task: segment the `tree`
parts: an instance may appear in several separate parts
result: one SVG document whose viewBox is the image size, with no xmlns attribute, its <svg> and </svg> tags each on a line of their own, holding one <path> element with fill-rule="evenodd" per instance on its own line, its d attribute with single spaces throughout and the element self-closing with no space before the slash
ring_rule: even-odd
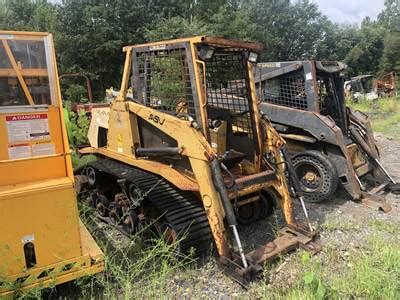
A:
<svg viewBox="0 0 400 300">
<path fill-rule="evenodd" d="M 394 71 L 398 74 L 400 74 L 400 35 L 394 35 L 389 33 L 385 35 L 384 44 L 384 48 L 380 62 L 380 69 L 382 73 Z"/>
<path fill-rule="evenodd" d="M 371 21 L 367 18 L 362 22 L 359 34 L 359 41 L 349 52 L 346 56 L 345 61 L 349 67 L 349 74 L 352 75 L 367 73 L 377 73 L 379 69 L 379 61 L 382 57 L 384 45 L 384 38 L 385 30 L 375 22 Z"/>
<path fill-rule="evenodd" d="M 38 0 L 34 1 L 30 0 L 4 0 L 0 2 L 0 27 L 4 30 L 20 30 L 43 31 L 54 32 L 55 26 L 57 19 L 57 13 L 55 6 L 45 0 Z"/>
<path fill-rule="evenodd" d="M 400 0 L 385 0 L 385 4 L 384 9 L 378 16 L 378 20 L 380 24 L 390 31 L 399 33 L 400 31 Z"/>
<path fill-rule="evenodd" d="M 192 18 L 191 22 L 187 19 L 180 16 L 176 16 L 166 19 L 162 19 L 146 28 L 145 29 L 145 37 L 147 41 L 155 41 L 167 39 L 172 39 L 189 36 L 196 35 L 209 34 L 211 30 L 207 25 L 196 18 Z"/>
<path fill-rule="evenodd" d="M 276 0 L 272 1 L 250 0 L 251 18 L 254 20 L 257 27 L 256 32 L 257 39 L 265 43 L 267 51 L 261 56 L 265 60 L 277 60 L 281 61 L 288 60 L 295 60 L 316 58 L 326 54 L 324 48 L 323 44 L 327 42 L 329 38 L 332 34 L 333 24 L 324 16 L 320 12 L 317 5 L 307 0 L 298 1 L 293 4 L 288 0 Z"/>
</svg>

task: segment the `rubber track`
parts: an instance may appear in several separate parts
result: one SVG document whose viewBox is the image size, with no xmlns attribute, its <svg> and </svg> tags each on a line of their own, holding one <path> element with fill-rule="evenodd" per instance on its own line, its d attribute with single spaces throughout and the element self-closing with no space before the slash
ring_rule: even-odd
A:
<svg viewBox="0 0 400 300">
<path fill-rule="evenodd" d="M 212 237 L 207 217 L 202 204 L 195 196 L 194 193 L 179 190 L 173 185 L 159 176 L 120 162 L 109 159 L 100 158 L 88 165 L 119 178 L 125 179 L 129 182 L 134 183 L 142 192 L 147 193 L 147 198 L 159 211 L 164 217 L 167 222 L 178 232 L 178 236 L 183 236 L 185 237 L 180 244 L 181 253 L 188 253 L 192 246 L 196 251 L 197 256 L 208 252 L 212 243 Z"/>
</svg>

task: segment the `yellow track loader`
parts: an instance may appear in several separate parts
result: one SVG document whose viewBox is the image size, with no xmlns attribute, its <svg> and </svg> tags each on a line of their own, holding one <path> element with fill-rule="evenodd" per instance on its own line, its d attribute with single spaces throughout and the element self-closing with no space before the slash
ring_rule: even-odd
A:
<svg viewBox="0 0 400 300">
<path fill-rule="evenodd" d="M 237 41 L 207 36 L 188 38 L 124 47 L 126 57 L 119 95 L 112 102 L 110 108 L 93 108 L 89 136 L 91 147 L 82 149 L 80 153 L 96 155 L 97 159 L 82 170 L 91 191 L 91 202 L 103 220 L 113 223 L 128 235 L 133 234 L 147 222 L 155 220 L 167 241 L 178 241 L 177 250 L 182 253 L 188 253 L 193 248 L 198 255 L 209 251 L 211 244 L 215 246 L 219 264 L 241 283 L 245 284 L 259 272 L 264 262 L 286 251 L 302 246 L 313 246 L 314 231 L 296 223 L 293 216 L 293 206 L 286 179 L 287 170 L 283 154 L 284 142 L 268 121 L 260 117 L 253 75 L 253 67 L 262 48 L 261 44 Z M 281 207 L 287 226 L 279 231 L 278 237 L 273 241 L 248 253 L 244 251 L 237 227 L 238 223 L 247 224 L 269 215 L 276 201 Z M 133 97 L 125 97 L 130 86 L 133 91 Z"/>
<path fill-rule="evenodd" d="M 68 142 L 62 114 L 62 108 L 52 36 L 46 33 L 0 31 L 0 297 L 12 297 L 16 291 L 22 292 L 29 289 L 47 287 L 73 280 L 82 276 L 101 272 L 104 267 L 103 254 L 79 218 L 76 197 L 74 191 L 74 179 Z"/>
</svg>

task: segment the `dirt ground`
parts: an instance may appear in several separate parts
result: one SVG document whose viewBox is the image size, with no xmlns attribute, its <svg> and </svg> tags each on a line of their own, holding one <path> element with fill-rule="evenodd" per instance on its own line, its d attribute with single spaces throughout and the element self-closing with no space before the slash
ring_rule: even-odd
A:
<svg viewBox="0 0 400 300">
<path fill-rule="evenodd" d="M 400 226 L 400 196 L 389 194 L 385 197 L 393 209 L 388 213 L 377 211 L 355 202 L 349 201 L 350 197 L 340 188 L 333 199 L 323 204 L 306 204 L 312 221 L 320 230 L 320 241 L 324 247 L 317 255 L 324 267 L 333 272 L 339 272 L 344 268 L 348 268 L 349 264 L 346 259 L 350 252 L 355 251 L 364 245 L 366 238 L 375 232 L 378 227 L 389 225 L 388 230 L 383 232 L 389 235 L 396 235 L 400 238 L 397 228 Z M 170 279 L 171 292 L 178 297 L 212 298 L 253 297 L 257 289 L 262 282 L 257 282 L 252 285 L 249 290 L 245 290 L 222 273 L 211 258 L 210 261 L 202 266 L 178 273 Z M 295 281 L 301 269 L 296 258 L 296 252 L 285 256 L 269 268 L 268 276 L 261 280 L 268 281 L 268 287 L 289 288 Z M 376 139 L 381 151 L 383 164 L 394 178 L 400 180 L 400 141 L 385 137 L 381 134 L 376 134 Z M 281 223 L 281 219 L 278 215 L 267 221 L 261 221 L 249 227 L 239 229 L 244 241 L 245 247 L 256 246 L 271 237 L 271 228 L 276 228 Z M 297 202 L 296 207 L 296 214 L 299 219 L 304 218 L 300 206 Z"/>
</svg>

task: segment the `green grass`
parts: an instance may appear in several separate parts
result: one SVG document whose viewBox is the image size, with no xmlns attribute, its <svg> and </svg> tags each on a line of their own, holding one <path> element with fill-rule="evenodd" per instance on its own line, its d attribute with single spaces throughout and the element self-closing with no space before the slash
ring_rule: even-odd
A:
<svg viewBox="0 0 400 300">
<path fill-rule="evenodd" d="M 111 234 L 113 231 L 107 230 L 108 233 L 106 237 L 101 237 L 96 235 L 96 229 L 93 233 L 97 242 L 103 250 L 105 254 L 105 261 L 106 267 L 105 272 L 78 280 L 75 283 L 81 292 L 80 296 L 84 298 L 97 298 L 104 295 L 107 298 L 130 299 L 134 298 L 147 299 L 172 298 L 172 292 L 168 285 L 169 279 L 173 274 L 191 266 L 194 261 L 191 255 L 184 256 L 174 251 L 176 244 L 167 244 L 163 238 L 158 238 L 149 233 L 150 229 L 146 228 L 133 237 L 130 241 L 123 236 L 123 243 L 121 243 L 121 235 L 115 230 L 116 235 Z M 94 228 L 94 218 L 87 207 L 81 205 L 81 216 L 85 223 Z"/>
<path fill-rule="evenodd" d="M 333 281 L 332 286 L 338 293 L 339 295 L 357 297 L 371 299 L 398 299 L 400 292 L 400 243 L 399 239 L 385 240 L 378 235 L 370 237 L 368 243 L 368 248 L 354 252 L 350 258 L 352 262 L 351 266 L 342 276 L 338 277 Z"/>
<path fill-rule="evenodd" d="M 375 219 L 370 219 L 368 222 L 368 227 L 371 228 L 372 228 L 378 231 L 385 232 L 393 234 L 399 232 L 400 226 L 400 224 L 395 222 L 384 221 L 377 219 L 373 218 Z"/>
<path fill-rule="evenodd" d="M 387 98 L 382 98 L 378 100 L 371 100 L 361 99 L 356 103 L 351 101 L 347 101 L 347 105 L 351 107 L 356 110 L 359 110 L 366 113 L 370 116 L 372 124 L 373 130 L 377 132 L 382 132 L 383 134 L 397 138 L 400 138 L 400 96 L 395 97 Z"/>
<path fill-rule="evenodd" d="M 389 240 L 382 238 L 380 234 L 376 234 L 368 239 L 364 248 L 349 251 L 347 259 L 337 259 L 333 262 L 329 260 L 324 262 L 317 256 L 312 258 L 309 253 L 304 251 L 297 253 L 297 259 L 301 271 L 297 276 L 295 284 L 287 288 L 277 289 L 273 289 L 266 283 L 262 283 L 254 286 L 250 292 L 253 297 L 264 299 L 350 299 L 358 298 L 365 299 L 397 299 L 400 294 L 400 240 L 393 238 Z M 326 265 L 331 264 L 338 270 L 333 271 Z M 338 251 L 338 250 L 332 249 L 328 251 Z"/>
<path fill-rule="evenodd" d="M 72 154 L 72 162 L 74 170 L 76 170 L 95 160 L 96 160 L 96 156 L 90 154 L 90 155 L 77 156 L 79 155 L 77 153 L 73 151 Z"/>
<path fill-rule="evenodd" d="M 341 222 L 336 219 L 327 219 L 321 226 L 324 230 L 331 231 L 341 230 L 342 231 L 358 231 L 360 230 L 360 226 L 359 225 L 349 221 L 347 222 Z"/>
</svg>

